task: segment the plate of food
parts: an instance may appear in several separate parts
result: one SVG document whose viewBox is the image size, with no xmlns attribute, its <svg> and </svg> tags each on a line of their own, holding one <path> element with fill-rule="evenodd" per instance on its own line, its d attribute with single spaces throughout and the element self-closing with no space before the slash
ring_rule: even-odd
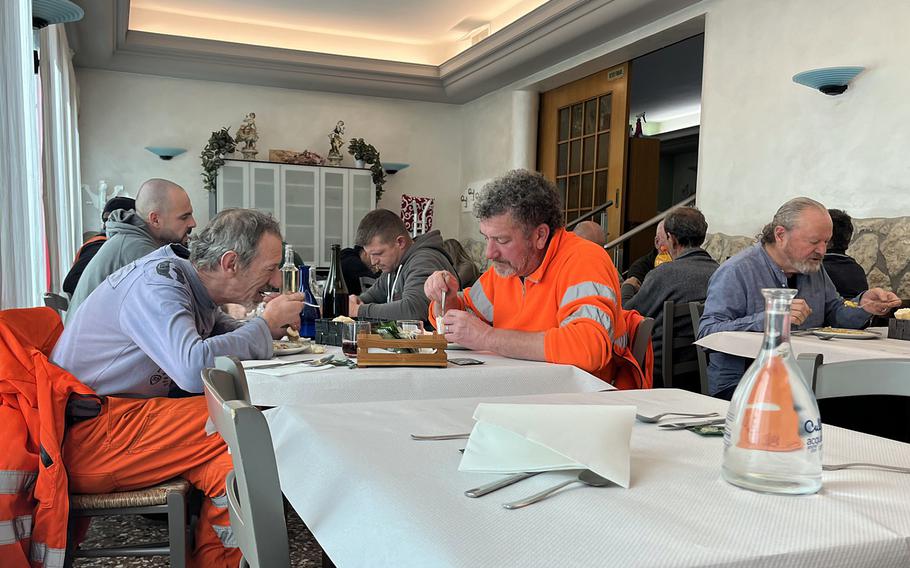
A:
<svg viewBox="0 0 910 568">
<path fill-rule="evenodd" d="M 842 339 L 879 339 L 882 337 L 880 333 L 874 331 L 831 327 L 824 327 L 813 330 L 811 333 L 823 339 L 839 338 Z"/>
<path fill-rule="evenodd" d="M 273 351 L 276 356 L 297 354 L 305 352 L 309 348 L 310 344 L 306 342 L 283 340 L 273 340 Z"/>
</svg>

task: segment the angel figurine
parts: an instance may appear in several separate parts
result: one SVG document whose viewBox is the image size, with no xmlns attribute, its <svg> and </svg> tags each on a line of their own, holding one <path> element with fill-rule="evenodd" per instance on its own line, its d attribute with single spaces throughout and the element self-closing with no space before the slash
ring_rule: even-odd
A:
<svg viewBox="0 0 910 568">
<path fill-rule="evenodd" d="M 331 148 L 327 156 L 327 160 L 329 165 L 337 166 L 341 164 L 343 157 L 341 153 L 341 150 L 344 144 L 344 140 L 342 136 L 345 130 L 344 121 L 338 121 L 334 129 L 329 134 Z"/>
<path fill-rule="evenodd" d="M 253 160 L 258 153 L 255 145 L 259 138 L 255 123 L 255 113 L 248 113 L 236 133 L 235 140 L 238 144 L 242 143 L 241 153 L 244 159 Z"/>
</svg>

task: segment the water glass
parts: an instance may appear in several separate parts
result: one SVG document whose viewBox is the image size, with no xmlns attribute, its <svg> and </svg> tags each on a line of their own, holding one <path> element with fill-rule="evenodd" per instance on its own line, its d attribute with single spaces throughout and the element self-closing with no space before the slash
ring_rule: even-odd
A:
<svg viewBox="0 0 910 568">
<path fill-rule="evenodd" d="M 358 335 L 371 333 L 371 326 L 370 322 L 362 321 L 355 321 L 353 322 L 344 322 L 342 330 L 342 350 L 344 354 L 350 357 L 356 357 L 357 353 Z"/>
</svg>

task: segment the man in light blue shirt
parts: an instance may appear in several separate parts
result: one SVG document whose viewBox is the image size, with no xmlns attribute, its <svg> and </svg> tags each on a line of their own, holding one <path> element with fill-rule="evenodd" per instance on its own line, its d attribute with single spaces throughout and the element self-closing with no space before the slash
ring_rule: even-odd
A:
<svg viewBox="0 0 910 568">
<path fill-rule="evenodd" d="M 791 306 L 791 324 L 796 328 L 808 329 L 825 325 L 856 329 L 867 325 L 872 315 L 882 315 L 901 303 L 895 294 L 878 288 L 869 289 L 852 300 L 858 305 L 853 308 L 840 296 L 821 265 L 832 233 L 832 222 L 826 208 L 815 200 L 799 197 L 786 202 L 776 213 L 771 223 L 764 227 L 760 242 L 736 255 L 721 265 L 710 279 L 704 313 L 700 321 L 699 338 L 721 331 L 764 331 L 765 300 L 761 293 L 761 288 L 794 288 L 799 291 Z M 749 359 L 718 352 L 710 352 L 708 371 L 709 394 L 730 400 L 747 366 Z"/>
</svg>

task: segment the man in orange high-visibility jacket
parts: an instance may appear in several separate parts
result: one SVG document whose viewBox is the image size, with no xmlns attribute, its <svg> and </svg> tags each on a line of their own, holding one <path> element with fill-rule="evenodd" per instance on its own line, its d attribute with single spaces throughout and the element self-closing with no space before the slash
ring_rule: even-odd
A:
<svg viewBox="0 0 910 568">
<path fill-rule="evenodd" d="M 424 291 L 431 301 L 430 321 L 436 322 L 437 308 L 446 292 L 445 314 L 441 322 L 447 340 L 474 349 L 488 349 L 509 357 L 574 365 L 622 388 L 649 387 L 647 379 L 630 354 L 626 318 L 620 306 L 618 273 L 604 249 L 565 230 L 559 195 L 555 186 L 540 174 L 523 170 L 515 170 L 487 185 L 475 205 L 475 214 L 487 244 L 485 253 L 493 266 L 471 287 L 458 294 L 458 279 L 445 271 L 434 272 L 426 281 Z"/>
</svg>

